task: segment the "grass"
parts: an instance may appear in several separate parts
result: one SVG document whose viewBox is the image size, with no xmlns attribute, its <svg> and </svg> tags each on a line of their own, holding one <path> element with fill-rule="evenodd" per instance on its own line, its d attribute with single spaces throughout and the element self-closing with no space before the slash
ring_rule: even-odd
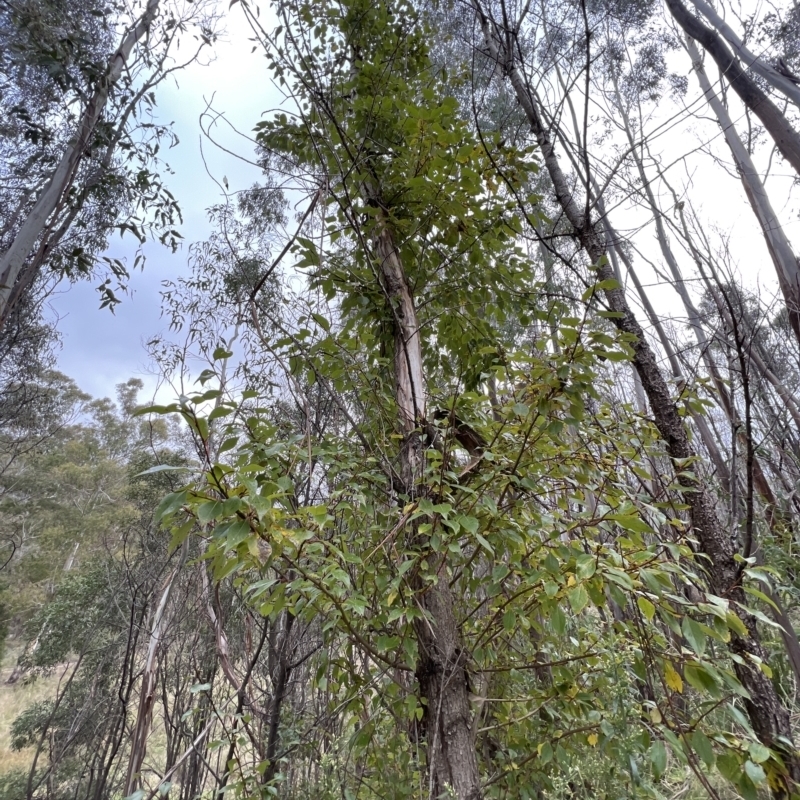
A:
<svg viewBox="0 0 800 800">
<path fill-rule="evenodd" d="M 21 645 L 12 641 L 8 641 L 5 656 L 0 667 L 0 776 L 28 768 L 35 752 L 33 747 L 17 750 L 11 748 L 11 725 L 19 714 L 33 703 L 55 695 L 59 679 L 58 673 L 46 678 L 27 683 L 22 678 L 12 685 L 5 683 L 11 674 L 21 652 Z"/>
</svg>

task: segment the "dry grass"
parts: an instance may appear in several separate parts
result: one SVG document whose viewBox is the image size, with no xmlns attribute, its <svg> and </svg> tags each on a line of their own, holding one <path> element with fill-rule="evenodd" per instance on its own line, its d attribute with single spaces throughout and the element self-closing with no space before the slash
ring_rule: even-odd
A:
<svg viewBox="0 0 800 800">
<path fill-rule="evenodd" d="M 58 682 L 58 675 L 28 683 L 21 680 L 11 685 L 5 683 L 13 670 L 21 649 L 12 641 L 8 641 L 5 657 L 0 667 L 0 776 L 26 768 L 30 765 L 33 754 L 33 747 L 14 751 L 11 747 L 11 726 L 14 720 L 19 714 L 33 703 L 54 696 Z"/>
</svg>

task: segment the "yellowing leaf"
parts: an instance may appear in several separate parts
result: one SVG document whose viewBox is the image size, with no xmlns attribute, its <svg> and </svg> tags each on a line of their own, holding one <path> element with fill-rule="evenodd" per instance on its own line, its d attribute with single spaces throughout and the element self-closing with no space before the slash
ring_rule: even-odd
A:
<svg viewBox="0 0 800 800">
<path fill-rule="evenodd" d="M 596 746 L 596 745 L 598 741 L 598 735 L 595 733 L 591 733 L 587 738 L 587 740 L 590 746 Z"/>
<path fill-rule="evenodd" d="M 654 708 L 650 710 L 650 715 L 651 721 L 655 724 L 660 724 L 662 721 L 662 717 L 661 713 L 658 708 Z"/>
<path fill-rule="evenodd" d="M 648 621 L 652 621 L 655 614 L 655 607 L 651 601 L 643 596 L 639 596 L 637 599 L 637 604 L 641 612 Z"/>
<path fill-rule="evenodd" d="M 679 673 L 674 668 L 670 662 L 665 662 L 665 680 L 668 688 L 679 693 L 683 693 L 683 681 Z"/>
</svg>

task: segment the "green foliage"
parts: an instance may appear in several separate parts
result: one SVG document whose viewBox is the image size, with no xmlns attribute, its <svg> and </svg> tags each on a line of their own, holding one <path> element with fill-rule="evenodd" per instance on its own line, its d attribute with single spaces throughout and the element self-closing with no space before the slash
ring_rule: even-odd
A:
<svg viewBox="0 0 800 800">
<path fill-rule="evenodd" d="M 517 244 L 517 194 L 536 169 L 532 154 L 478 138 L 431 68 L 424 43 L 428 33 L 410 6 L 356 2 L 347 5 L 284 3 L 284 43 L 273 52 L 273 68 L 299 99 L 296 119 L 283 114 L 259 125 L 260 143 L 326 186 L 325 244 L 298 238 L 298 265 L 338 312 L 335 319 L 311 310 L 274 347 L 295 383 L 317 386 L 348 414 L 323 429 L 281 427 L 269 409 L 210 390 L 151 411 L 180 413 L 207 454 L 213 441 L 226 442 L 199 478 L 164 498 L 158 514 L 171 529 L 173 549 L 199 535 L 216 582 L 231 582 L 270 621 L 285 613 L 321 627 L 326 653 L 318 660 L 314 685 L 337 720 L 337 733 L 327 738 L 320 776 L 295 790 L 316 796 L 427 797 L 424 754 L 426 709 L 415 680 L 419 662 L 417 626 L 427 624 L 422 597 L 444 575 L 454 590 L 474 702 L 476 741 L 487 797 L 569 796 L 579 787 L 597 797 L 659 796 L 672 763 L 709 775 L 715 766 L 744 793 L 765 781 L 766 772 L 746 755 L 759 745 L 737 706 L 745 692 L 716 648 L 743 626 L 729 601 L 706 594 L 701 603 L 689 600 L 685 587 L 704 583 L 685 529 L 677 486 L 656 493 L 654 465 L 664 456 L 654 430 L 630 409 L 609 402 L 614 363 L 629 359 L 629 342 L 579 304 L 547 303 L 540 293 L 545 281 Z M 397 479 L 407 438 L 398 432 L 389 364 L 394 320 L 370 241 L 390 230 L 418 305 L 430 404 L 455 412 L 420 422 L 426 461 L 410 495 Z M 311 27 L 314 34 L 299 68 L 294 26 Z M 477 452 L 465 450 L 456 433 L 465 425 L 482 444 Z M 772 753 L 758 751 L 764 762 L 780 769 Z"/>
</svg>

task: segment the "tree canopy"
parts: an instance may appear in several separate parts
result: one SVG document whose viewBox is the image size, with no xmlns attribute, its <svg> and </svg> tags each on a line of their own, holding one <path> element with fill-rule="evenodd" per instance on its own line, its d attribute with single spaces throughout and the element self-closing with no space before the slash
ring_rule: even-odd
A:
<svg viewBox="0 0 800 800">
<path fill-rule="evenodd" d="M 31 698 L 3 723 L 15 766 L 0 769 L 0 799 L 263 798 L 616 798 L 800 796 L 796 690 L 800 676 L 797 549 L 800 407 L 800 286 L 789 214 L 799 161 L 796 9 L 566 0 L 419 3 L 412 0 L 282 0 L 262 9 L 248 0 L 233 2 L 283 99 L 280 108 L 254 111 L 250 158 L 262 173 L 259 182 L 209 199 L 207 225 L 186 250 L 186 269 L 162 286 L 163 311 L 171 333 L 150 337 L 147 348 L 164 384 L 151 401 L 137 378 L 118 386 L 116 402 L 91 398 L 53 367 L 57 325 L 44 317 L 43 300 L 58 281 L 103 270 L 102 305 L 116 304 L 112 280 L 127 281 L 127 265 L 105 253 L 112 230 L 151 234 L 177 249 L 179 208 L 159 169 L 158 142 L 170 133 L 155 114 L 157 86 L 182 65 L 174 54 L 193 32 L 188 65 L 215 42 L 219 9 L 208 4 L 166 8 L 151 0 L 141 9 L 19 5 L 2 10 L 6 164 L 0 320 L 0 626 L 8 652 L 5 696 Z M 736 270 L 738 232 L 711 217 L 692 170 L 740 193 L 774 294 L 761 293 Z"/>
</svg>

